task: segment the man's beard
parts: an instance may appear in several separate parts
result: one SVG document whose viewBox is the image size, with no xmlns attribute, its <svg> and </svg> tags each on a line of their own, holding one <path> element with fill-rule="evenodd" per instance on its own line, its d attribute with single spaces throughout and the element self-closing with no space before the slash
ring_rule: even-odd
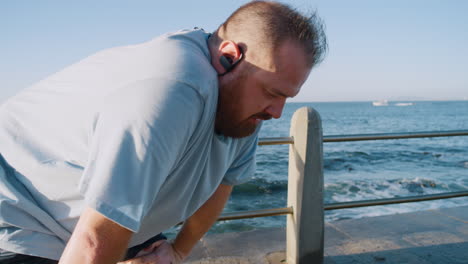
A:
<svg viewBox="0 0 468 264">
<path fill-rule="evenodd" d="M 268 113 L 258 113 L 246 118 L 238 115 L 242 114 L 241 110 L 246 107 L 240 100 L 241 96 L 239 95 L 240 87 L 245 84 L 247 75 L 242 74 L 234 81 L 232 81 L 220 88 L 219 92 L 217 109 L 215 123 L 215 132 L 223 135 L 227 137 L 238 138 L 246 137 L 251 135 L 256 131 L 258 124 L 252 123 L 253 119 L 267 120 L 272 118 Z"/>
</svg>

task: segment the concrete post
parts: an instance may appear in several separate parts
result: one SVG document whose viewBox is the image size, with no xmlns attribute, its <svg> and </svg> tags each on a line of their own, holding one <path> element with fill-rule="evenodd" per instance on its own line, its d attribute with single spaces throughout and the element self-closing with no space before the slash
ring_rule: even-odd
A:
<svg viewBox="0 0 468 264">
<path fill-rule="evenodd" d="M 313 108 L 303 107 L 296 111 L 292 117 L 290 134 L 294 139 L 294 144 L 290 145 L 289 156 L 288 189 L 288 206 L 293 208 L 293 214 L 287 215 L 287 235 L 286 256 L 288 264 L 310 264 L 323 263 L 324 237 L 323 181 L 323 160 L 322 147 L 323 143 L 322 136 L 321 120 L 319 114 Z"/>
</svg>

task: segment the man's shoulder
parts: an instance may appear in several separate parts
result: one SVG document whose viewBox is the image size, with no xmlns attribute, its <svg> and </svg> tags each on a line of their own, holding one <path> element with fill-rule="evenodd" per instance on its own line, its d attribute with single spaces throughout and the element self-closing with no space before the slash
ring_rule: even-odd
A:
<svg viewBox="0 0 468 264">
<path fill-rule="evenodd" d="M 156 49 L 156 53 L 164 60 L 162 62 L 170 65 L 173 63 L 180 63 L 178 64 L 188 70 L 195 70 L 201 67 L 207 67 L 212 68 L 211 63 L 211 58 L 207 42 L 209 34 L 199 29 L 195 29 L 193 30 L 182 30 L 175 32 L 165 34 L 153 39 L 146 43 L 147 46 Z M 198 67 L 191 68 L 191 66 L 198 66 Z"/>
<path fill-rule="evenodd" d="M 164 77 L 173 79 L 185 84 L 194 88 L 203 96 L 213 92 L 217 87 L 217 74 L 211 64 L 211 58 L 207 42 L 209 34 L 200 29 L 182 30 L 176 32 L 163 35 L 153 40 L 157 45 L 162 63 L 164 67 Z"/>
<path fill-rule="evenodd" d="M 205 57 L 210 57 L 207 41 L 210 35 L 210 34 L 206 32 L 203 29 L 195 28 L 191 30 L 184 29 L 175 32 L 167 33 L 158 37 L 153 40 L 160 40 L 172 42 L 177 42 L 193 49 L 196 49 L 204 53 Z"/>
</svg>

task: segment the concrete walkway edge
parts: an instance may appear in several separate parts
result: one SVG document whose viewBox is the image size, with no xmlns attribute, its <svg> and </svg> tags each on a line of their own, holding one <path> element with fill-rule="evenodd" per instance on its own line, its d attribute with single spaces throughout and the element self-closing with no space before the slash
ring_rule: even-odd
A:
<svg viewBox="0 0 468 264">
<path fill-rule="evenodd" d="M 325 255 L 324 264 L 361 263 L 377 263 L 381 264 L 394 263 L 415 263 L 419 264 L 434 263 L 468 263 L 468 206 L 459 207 L 400 214 L 338 221 L 326 223 L 325 230 Z M 197 244 L 190 257 L 185 263 L 198 264 L 246 264 L 250 263 L 261 264 L 285 264 L 286 233 L 285 228 L 275 228 L 249 231 L 207 235 Z"/>
</svg>

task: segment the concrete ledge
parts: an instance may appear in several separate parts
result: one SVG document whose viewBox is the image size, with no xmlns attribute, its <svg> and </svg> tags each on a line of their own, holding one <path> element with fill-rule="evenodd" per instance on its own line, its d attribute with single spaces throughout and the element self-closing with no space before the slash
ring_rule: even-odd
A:
<svg viewBox="0 0 468 264">
<path fill-rule="evenodd" d="M 410 213 L 331 222 L 326 224 L 325 231 L 325 258 L 324 263 L 330 264 L 353 263 L 422 263 L 468 263 L 468 206 Z M 262 264 L 285 264 L 286 232 L 284 228 L 277 228 L 235 233 L 229 233 L 208 235 L 199 242 L 186 263 L 197 264 L 245 264 L 249 263 Z"/>
</svg>

